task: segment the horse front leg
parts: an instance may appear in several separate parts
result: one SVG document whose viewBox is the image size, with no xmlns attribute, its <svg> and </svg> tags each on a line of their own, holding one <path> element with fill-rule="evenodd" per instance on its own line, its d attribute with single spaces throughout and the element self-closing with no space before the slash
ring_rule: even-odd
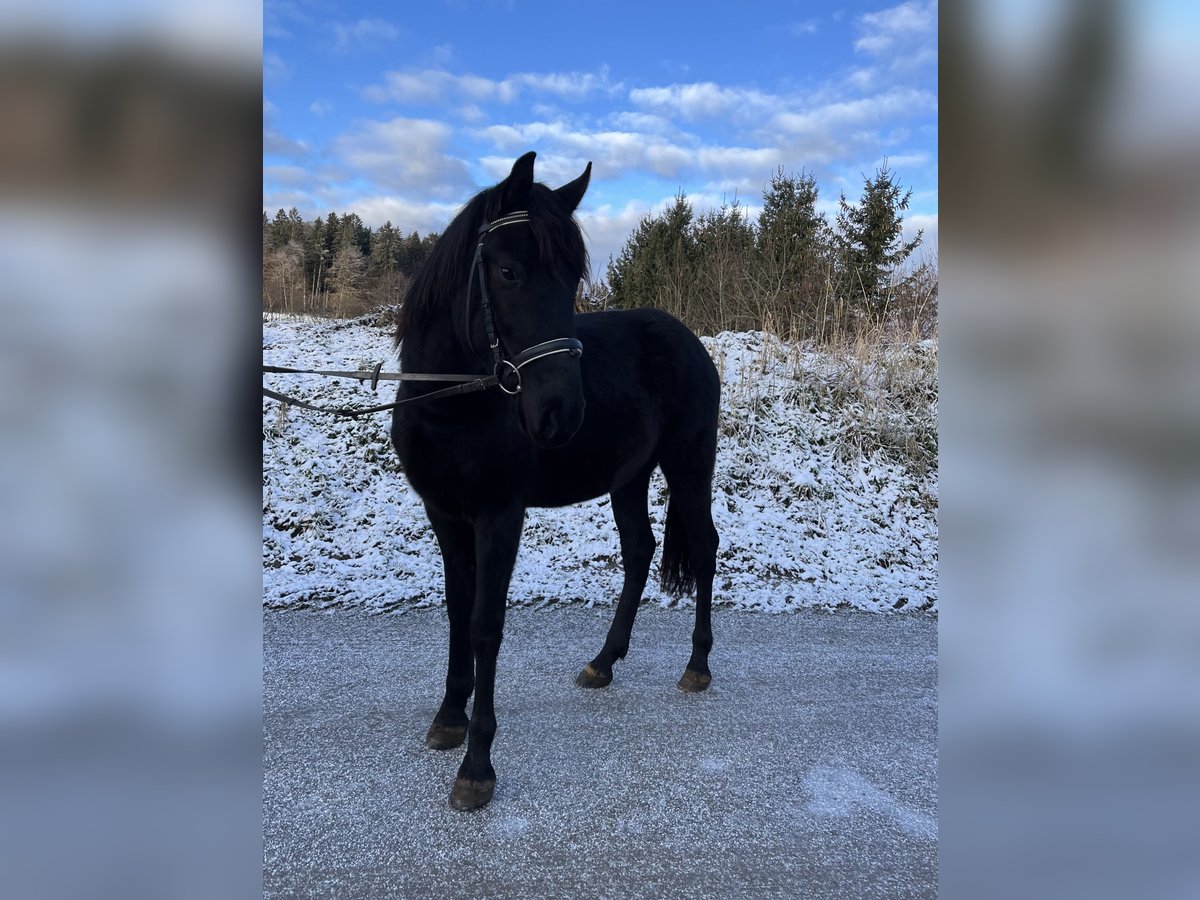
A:
<svg viewBox="0 0 1200 900">
<path fill-rule="evenodd" d="M 466 704 L 474 688 L 474 666 L 469 630 L 475 591 L 475 552 L 474 531 L 470 523 L 445 517 L 427 505 L 426 510 L 439 544 L 444 566 L 446 603 L 449 621 L 449 649 L 444 698 L 426 736 L 426 744 L 430 749 L 447 750 L 460 746 L 466 738 L 468 723 Z"/>
<path fill-rule="evenodd" d="M 476 568 L 475 601 L 471 613 L 469 632 L 475 665 L 474 702 L 468 730 L 468 748 L 450 795 L 450 804 L 457 809 L 475 809 L 486 805 L 493 796 L 496 776 L 491 760 L 491 749 L 496 730 L 494 693 L 497 658 L 501 642 L 509 584 L 518 549 L 524 515 L 524 507 L 514 507 L 503 512 L 477 518 L 475 525 Z"/>
</svg>

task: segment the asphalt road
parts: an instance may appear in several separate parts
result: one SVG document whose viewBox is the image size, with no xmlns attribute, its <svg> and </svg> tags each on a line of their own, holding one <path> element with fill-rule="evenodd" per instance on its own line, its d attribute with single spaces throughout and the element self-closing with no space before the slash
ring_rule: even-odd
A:
<svg viewBox="0 0 1200 900">
<path fill-rule="evenodd" d="M 844 613 L 761 614 L 715 610 L 711 689 L 687 696 L 674 687 L 690 651 L 691 613 L 642 607 L 628 660 L 617 663 L 613 684 L 597 691 L 575 687 L 572 679 L 602 644 L 612 611 L 568 606 L 509 610 L 497 681 L 496 793 L 488 808 L 456 813 L 446 801 L 463 749 L 435 753 L 424 748 L 424 733 L 440 701 L 446 655 L 446 616 L 443 610 L 418 610 L 388 617 L 349 612 L 267 612 L 264 617 L 264 892 L 266 897 L 481 897 L 514 898 L 935 897 L 937 892 L 937 628 L 934 618 Z"/>
</svg>

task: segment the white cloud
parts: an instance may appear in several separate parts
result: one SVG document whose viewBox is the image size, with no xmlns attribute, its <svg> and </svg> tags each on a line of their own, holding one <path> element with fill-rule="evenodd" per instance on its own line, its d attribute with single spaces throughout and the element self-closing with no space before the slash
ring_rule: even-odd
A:
<svg viewBox="0 0 1200 900">
<path fill-rule="evenodd" d="M 696 157 L 702 169 L 720 174 L 738 175 L 748 172 L 770 173 L 782 162 L 780 151 L 772 147 L 755 148 L 739 147 L 710 147 L 701 147 L 696 153 Z"/>
<path fill-rule="evenodd" d="M 264 155 L 270 155 L 296 159 L 305 157 L 308 153 L 308 147 L 303 141 L 295 140 L 287 137 L 274 128 L 265 128 L 263 138 L 263 149 Z"/>
<path fill-rule="evenodd" d="M 888 121 L 936 111 L 937 99 L 931 92 L 912 88 L 895 88 L 880 95 L 831 103 L 803 112 L 784 111 L 776 114 L 768 124 L 768 128 L 779 131 L 791 154 L 796 155 L 810 163 L 828 163 L 847 156 L 857 147 L 884 145 L 890 142 L 878 136 L 876 128 Z"/>
<path fill-rule="evenodd" d="M 876 12 L 860 15 L 858 22 L 864 33 L 855 43 L 855 50 L 875 55 L 910 45 L 915 41 L 936 36 L 938 0 L 909 0 L 899 5 Z"/>
<path fill-rule="evenodd" d="M 775 98 L 756 89 L 723 87 L 712 82 L 686 83 L 665 86 L 633 89 L 629 93 L 630 100 L 637 105 L 676 114 L 689 121 L 717 118 L 735 114 L 744 117 L 754 112 L 772 108 Z"/>
<path fill-rule="evenodd" d="M 416 230 L 423 235 L 433 232 L 442 232 L 461 208 L 461 204 L 431 201 L 423 202 L 390 195 L 360 197 L 348 200 L 339 206 L 339 210 L 357 213 L 367 226 L 376 228 L 389 221 L 406 233 Z"/>
<path fill-rule="evenodd" d="M 263 167 L 263 180 L 291 186 L 303 186 L 309 184 L 312 180 L 312 173 L 305 167 L 289 165 L 273 165 Z"/>
<path fill-rule="evenodd" d="M 902 240 L 909 241 L 914 240 L 919 230 L 923 232 L 921 244 L 914 255 L 914 262 L 925 252 L 935 254 L 938 246 L 939 227 L 938 216 L 935 212 L 934 214 L 915 214 L 906 216 L 902 224 Z"/>
<path fill-rule="evenodd" d="M 308 110 L 318 117 L 322 117 L 333 109 L 332 104 L 327 101 L 318 98 L 311 103 Z"/>
<path fill-rule="evenodd" d="M 279 209 L 288 210 L 295 206 L 305 220 L 310 220 L 316 216 L 321 214 L 313 204 L 312 199 L 307 192 L 296 190 L 272 191 L 264 191 L 263 204 L 263 209 L 270 214 Z"/>
<path fill-rule="evenodd" d="M 681 135 L 680 129 L 667 117 L 656 114 L 628 111 L 619 111 L 612 114 L 608 120 L 616 129 L 664 135 Z"/>
<path fill-rule="evenodd" d="M 274 122 L 278 115 L 280 109 L 273 103 L 264 97 L 262 104 L 263 132 L 263 149 L 264 155 L 280 156 L 291 158 L 301 158 L 307 156 L 308 148 L 304 142 L 289 138 L 284 135 L 275 127 Z"/>
<path fill-rule="evenodd" d="M 926 152 L 914 152 L 916 153 L 896 154 L 880 158 L 873 164 L 876 169 L 880 168 L 886 163 L 889 169 L 895 172 L 926 166 L 930 161 L 930 155 Z"/>
<path fill-rule="evenodd" d="M 340 135 L 333 143 L 333 152 L 349 166 L 381 186 L 402 189 L 410 196 L 429 198 L 460 196 L 471 184 L 466 164 L 449 154 L 448 145 L 452 130 L 443 123 L 431 120 L 395 118 L 384 122 L 365 122 L 355 131 Z"/>
<path fill-rule="evenodd" d="M 812 35 L 818 33 L 818 22 L 814 19 L 806 19 L 808 20 L 793 22 L 788 26 L 788 30 L 795 36 L 800 37 Z"/>
<path fill-rule="evenodd" d="M 935 233 L 938 226 L 938 214 L 915 214 L 906 217 L 905 224 L 913 229 L 914 234 L 916 230 L 923 230 L 926 234 Z"/>
<path fill-rule="evenodd" d="M 597 177 L 619 176 L 631 169 L 647 170 L 664 177 L 675 177 L 689 161 L 688 151 L 657 136 L 621 131 L 576 131 L 564 122 L 529 122 L 516 126 L 498 125 L 478 130 L 477 136 L 489 140 L 499 149 L 509 153 L 520 152 L 532 148 L 547 147 L 554 153 L 574 159 L 593 160 Z"/>
<path fill-rule="evenodd" d="M 383 85 L 370 85 L 362 91 L 367 99 L 376 102 L 394 101 L 402 103 L 441 103 L 448 97 L 455 78 L 442 70 L 426 70 L 422 72 L 402 72 L 394 71 L 385 73 Z"/>
<path fill-rule="evenodd" d="M 351 23 L 339 22 L 333 23 L 330 28 L 334 39 L 334 49 L 341 53 L 362 45 L 372 45 L 394 40 L 399 36 L 400 32 L 396 26 L 380 18 L 363 18 Z"/>
<path fill-rule="evenodd" d="M 263 77 L 266 82 L 277 82 L 287 80 L 292 75 L 292 67 L 287 63 L 277 53 L 269 52 L 263 55 Z"/>
<path fill-rule="evenodd" d="M 630 201 L 619 208 L 605 205 L 592 209 L 583 209 L 577 214 L 585 237 L 592 264 L 593 273 L 604 277 L 609 256 L 617 257 L 627 238 L 645 215 L 651 211 L 650 205 L 640 201 Z"/>
<path fill-rule="evenodd" d="M 375 102 L 428 103 L 442 102 L 456 95 L 474 103 L 493 102 L 510 105 L 525 93 L 537 96 L 551 96 L 569 100 L 579 100 L 597 92 L 613 93 L 621 89 L 622 85 L 610 83 L 607 68 L 597 72 L 517 73 L 498 80 L 471 74 L 456 75 L 441 69 L 428 68 L 421 70 L 385 72 L 383 85 L 369 85 L 363 92 L 366 98 Z"/>
<path fill-rule="evenodd" d="M 752 175 L 760 177 L 784 161 L 780 151 L 774 147 L 727 146 L 703 143 L 697 138 L 681 134 L 678 140 L 644 132 L 613 130 L 588 131 L 575 129 L 561 121 L 489 126 L 476 132 L 477 136 L 489 141 L 500 150 L 513 154 L 533 148 L 544 148 L 548 151 L 547 164 L 557 155 L 574 167 L 581 161 L 592 161 L 596 178 L 618 178 L 632 171 L 640 170 L 667 179 L 679 179 L 696 173 L 711 178 L 716 177 L 727 183 L 743 183 Z M 505 157 L 490 158 L 489 174 L 500 174 L 500 167 Z"/>
<path fill-rule="evenodd" d="M 607 70 L 602 70 L 599 74 L 574 72 L 566 73 L 536 74 L 530 73 L 520 74 L 510 77 L 517 84 L 540 94 L 549 94 L 567 99 L 581 99 L 594 92 L 606 92 L 618 88 L 609 83 Z"/>
<path fill-rule="evenodd" d="M 858 90 L 864 92 L 874 89 L 877 84 L 878 78 L 878 70 L 873 67 L 866 67 L 853 70 L 846 80 L 849 85 Z"/>
</svg>

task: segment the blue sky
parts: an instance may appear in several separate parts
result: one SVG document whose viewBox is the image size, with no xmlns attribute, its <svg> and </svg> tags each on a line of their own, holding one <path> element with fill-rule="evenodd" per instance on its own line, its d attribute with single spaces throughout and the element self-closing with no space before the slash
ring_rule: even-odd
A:
<svg viewBox="0 0 1200 900">
<path fill-rule="evenodd" d="M 795 2 L 533 2 L 529 0 L 448 0 L 401 4 L 267 0 L 264 7 L 264 209 L 297 207 L 306 217 L 354 210 L 372 227 L 389 219 L 404 230 L 439 231 L 473 192 L 501 180 L 520 153 L 537 150 L 536 178 L 557 187 L 593 161 L 592 185 L 578 212 L 598 272 L 646 213 L 659 210 L 682 188 L 698 212 L 736 197 L 754 216 L 764 187 L 778 167 L 815 174 L 831 219 L 840 191 L 857 200 L 863 182 L 886 158 L 902 184 L 914 189 L 906 231 L 921 227 L 935 245 L 937 229 L 937 0 L 827 4 Z"/>
</svg>

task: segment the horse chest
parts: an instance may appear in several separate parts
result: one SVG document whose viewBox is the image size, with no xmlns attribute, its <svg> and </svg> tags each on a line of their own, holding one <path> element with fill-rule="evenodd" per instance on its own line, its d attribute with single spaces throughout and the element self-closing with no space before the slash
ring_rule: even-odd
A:
<svg viewBox="0 0 1200 900">
<path fill-rule="evenodd" d="M 507 496 L 524 481 L 525 462 L 506 442 L 487 437 L 474 428 L 450 429 L 429 426 L 419 422 L 410 422 L 394 435 L 394 442 L 409 482 L 422 498 L 448 511 L 469 510 L 482 504 L 490 506 Z"/>
</svg>

